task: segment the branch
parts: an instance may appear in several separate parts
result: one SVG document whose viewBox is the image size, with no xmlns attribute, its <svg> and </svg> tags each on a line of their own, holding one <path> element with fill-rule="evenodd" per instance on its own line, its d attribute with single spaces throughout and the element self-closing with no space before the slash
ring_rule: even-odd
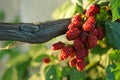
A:
<svg viewBox="0 0 120 80">
<path fill-rule="evenodd" d="M 0 23 L 0 40 L 3 41 L 5 40 L 10 41 L 18 41 L 32 43 L 43 43 L 48 41 L 55 37 L 56 37 L 65 33 L 67 29 L 67 27 L 70 23 L 70 19 L 61 19 L 59 20 L 46 22 L 37 24 L 29 23 L 15 23 L 17 24 L 11 23 Z"/>
</svg>

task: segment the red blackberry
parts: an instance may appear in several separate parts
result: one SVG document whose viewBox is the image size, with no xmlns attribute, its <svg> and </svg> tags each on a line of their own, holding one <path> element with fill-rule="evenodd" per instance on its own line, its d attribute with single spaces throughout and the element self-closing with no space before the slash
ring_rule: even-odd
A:
<svg viewBox="0 0 120 80">
<path fill-rule="evenodd" d="M 83 57 L 87 57 L 89 53 L 88 49 L 82 49 L 76 52 L 80 53 L 78 54 L 83 54 Z"/>
<path fill-rule="evenodd" d="M 89 9 L 86 11 L 86 15 L 87 17 L 94 16 L 98 13 L 100 9 L 99 5 L 95 4 L 94 4 L 92 5 L 91 5 Z"/>
<path fill-rule="evenodd" d="M 90 30 L 94 29 L 95 25 L 90 22 L 85 22 L 83 25 L 83 30 L 86 31 L 92 31 Z"/>
<path fill-rule="evenodd" d="M 76 52 L 77 51 L 74 51 L 68 55 L 70 56 L 68 57 L 73 58 L 75 56 Z"/>
<path fill-rule="evenodd" d="M 86 22 L 89 22 L 93 24 L 96 24 L 96 21 L 94 17 L 92 16 L 90 16 L 87 20 Z"/>
<path fill-rule="evenodd" d="M 85 55 L 79 51 L 77 51 L 76 58 L 77 62 L 78 62 L 85 59 Z"/>
<path fill-rule="evenodd" d="M 58 55 L 59 60 L 64 60 L 64 59 L 61 53 L 59 53 L 59 57 Z"/>
<path fill-rule="evenodd" d="M 49 63 L 50 62 L 50 58 L 49 57 L 45 57 L 44 59 L 43 57 L 43 62 L 45 63 Z"/>
<path fill-rule="evenodd" d="M 76 58 L 71 58 L 73 59 L 70 59 L 69 63 L 70 67 L 71 67 L 75 66 L 77 62 Z"/>
<path fill-rule="evenodd" d="M 61 52 L 60 55 L 61 55 L 63 59 L 67 59 L 69 55 L 69 54 L 73 53 L 73 48 L 69 46 L 64 46 L 66 47 L 63 47 Z"/>
<path fill-rule="evenodd" d="M 78 26 L 79 29 L 81 27 L 81 23 L 78 21 L 74 21 L 71 23 L 77 26 Z"/>
<path fill-rule="evenodd" d="M 98 33 L 97 37 L 99 40 L 103 39 L 105 35 L 104 34 L 104 28 L 102 27 L 97 27 L 97 28 L 99 35 Z"/>
<path fill-rule="evenodd" d="M 86 41 L 85 42 L 85 46 L 89 49 L 94 48 L 97 44 L 97 37 L 93 35 L 89 35 Z"/>
<path fill-rule="evenodd" d="M 93 28 L 90 32 L 90 36 L 91 35 L 97 36 L 98 34 L 98 29 L 97 28 Z"/>
<path fill-rule="evenodd" d="M 72 23 L 68 26 L 68 30 L 75 29 L 73 28 L 78 28 L 79 30 L 80 26 L 76 25 L 73 23 Z"/>
<path fill-rule="evenodd" d="M 84 45 L 79 37 L 77 38 L 75 38 L 74 42 L 74 46 L 76 50 L 78 50 L 83 49 Z"/>
<path fill-rule="evenodd" d="M 85 23 L 83 25 L 83 30 L 86 31 L 90 31 L 95 28 L 96 21 L 95 18 L 91 16 L 92 17 L 89 17 Z"/>
<path fill-rule="evenodd" d="M 64 47 L 64 43 L 60 41 L 59 42 L 52 44 L 52 50 L 58 50 L 63 48 Z"/>
<path fill-rule="evenodd" d="M 85 60 L 81 60 L 80 62 L 77 62 L 76 67 L 78 71 L 80 71 L 84 69 L 85 67 Z"/>
<path fill-rule="evenodd" d="M 75 28 L 73 28 L 73 29 L 66 32 L 66 36 L 67 40 L 73 40 L 80 35 L 80 33 L 79 29 Z"/>
<path fill-rule="evenodd" d="M 80 32 L 80 36 L 79 36 L 81 41 L 84 42 L 86 40 L 87 34 L 85 31 L 81 30 Z"/>
<path fill-rule="evenodd" d="M 81 22 L 82 19 L 81 14 L 76 14 L 76 16 L 75 14 L 71 20 L 72 24 L 74 21 L 78 21 Z"/>
</svg>

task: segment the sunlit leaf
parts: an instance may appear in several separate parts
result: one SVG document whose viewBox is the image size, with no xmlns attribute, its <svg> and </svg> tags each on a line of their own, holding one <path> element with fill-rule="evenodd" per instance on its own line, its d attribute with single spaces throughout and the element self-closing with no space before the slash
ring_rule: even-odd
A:
<svg viewBox="0 0 120 80">
<path fill-rule="evenodd" d="M 113 19 L 113 21 L 118 19 L 119 17 L 120 19 L 120 0 L 110 0 L 111 7 Z"/>
<path fill-rule="evenodd" d="M 109 52 L 109 58 L 112 60 L 120 60 L 120 50 L 113 50 Z"/>
<path fill-rule="evenodd" d="M 112 63 L 110 66 L 109 64 L 106 70 L 107 76 L 107 80 L 119 80 L 120 78 L 120 63 L 118 62 L 114 62 L 116 63 Z"/>
<path fill-rule="evenodd" d="M 64 18 L 65 15 L 67 10 L 71 5 L 70 1 L 68 0 L 66 2 L 55 10 L 52 15 L 54 19 L 57 19 Z"/>
<path fill-rule="evenodd" d="M 68 18 L 69 18 L 73 16 L 75 14 L 76 10 L 76 5 L 71 5 L 66 11 L 65 16 L 63 17 Z"/>
</svg>

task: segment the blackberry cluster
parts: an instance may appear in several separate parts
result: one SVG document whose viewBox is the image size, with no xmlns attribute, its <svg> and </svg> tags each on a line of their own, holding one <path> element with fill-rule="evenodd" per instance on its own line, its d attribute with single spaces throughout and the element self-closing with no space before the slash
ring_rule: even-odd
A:
<svg viewBox="0 0 120 80">
<path fill-rule="evenodd" d="M 69 58 L 70 59 L 69 62 L 70 67 L 76 66 L 77 70 L 80 71 L 84 69 L 85 67 L 85 57 L 87 57 L 89 53 L 89 49 L 93 48 L 97 45 L 97 41 L 103 39 L 104 35 L 104 30 L 102 26 L 97 26 L 96 23 L 95 15 L 99 12 L 99 8 L 100 9 L 98 5 L 94 4 L 93 5 L 92 4 L 88 10 L 86 10 L 85 17 L 86 15 L 86 19 L 85 21 L 82 17 L 82 14 L 78 14 L 74 16 L 71 20 L 71 22 L 68 27 L 68 31 L 66 33 L 66 39 L 69 41 L 73 41 L 73 45 L 69 45 L 64 43 L 60 41 L 56 43 L 53 44 L 52 47 L 53 50 L 61 50 L 61 53 L 59 55 L 59 59 L 62 60 Z"/>
</svg>

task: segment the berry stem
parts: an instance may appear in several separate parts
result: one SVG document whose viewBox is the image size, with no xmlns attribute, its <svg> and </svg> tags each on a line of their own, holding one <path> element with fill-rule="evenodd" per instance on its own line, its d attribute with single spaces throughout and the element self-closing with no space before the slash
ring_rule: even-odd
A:
<svg viewBox="0 0 120 80">
<path fill-rule="evenodd" d="M 88 64 L 87 66 L 86 64 L 85 70 L 86 68 L 86 72 L 88 72 L 99 64 L 99 61 L 95 62 L 93 62 Z"/>
</svg>

